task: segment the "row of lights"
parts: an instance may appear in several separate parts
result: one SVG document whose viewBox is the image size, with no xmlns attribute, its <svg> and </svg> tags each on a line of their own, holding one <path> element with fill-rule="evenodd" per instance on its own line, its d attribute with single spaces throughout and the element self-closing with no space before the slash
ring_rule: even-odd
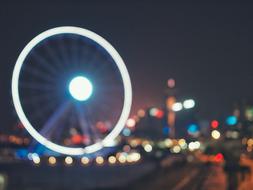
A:
<svg viewBox="0 0 253 190">
<path fill-rule="evenodd" d="M 127 154 L 123 153 L 119 153 L 115 156 L 112 156 L 108 157 L 108 163 L 111 165 L 118 163 L 122 164 L 129 163 L 134 163 L 138 162 L 141 158 L 141 156 L 140 154 L 136 152 L 134 152 Z M 33 153 L 28 155 L 29 159 L 33 161 L 34 164 L 39 165 L 41 162 L 41 160 L 37 153 Z M 105 159 L 101 156 L 99 156 L 95 158 L 95 161 L 97 165 L 102 165 L 105 163 Z M 48 159 L 49 166 L 50 165 L 52 166 L 56 165 L 57 161 L 56 157 L 52 156 L 51 155 Z M 72 157 L 68 156 L 66 158 L 65 156 L 64 163 L 67 165 L 72 165 L 74 161 Z M 81 160 L 80 160 L 83 165 L 87 165 L 92 161 L 87 157 L 82 157 Z"/>
<path fill-rule="evenodd" d="M 189 151 L 193 151 L 199 149 L 201 144 L 199 143 L 201 142 L 197 141 L 190 142 L 188 145 L 185 139 L 177 139 L 179 140 L 173 139 L 166 139 L 163 141 L 158 142 L 158 147 L 163 148 L 169 148 L 172 153 L 179 153 L 184 150 L 189 149 Z M 145 152 L 150 153 L 148 152 L 152 152 L 153 148 L 152 142 L 147 141 L 143 141 L 142 144 L 142 146 Z"/>
</svg>

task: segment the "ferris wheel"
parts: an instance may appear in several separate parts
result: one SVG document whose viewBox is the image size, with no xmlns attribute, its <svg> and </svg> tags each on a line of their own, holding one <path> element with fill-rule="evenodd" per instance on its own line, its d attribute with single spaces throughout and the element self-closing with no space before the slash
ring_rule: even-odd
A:
<svg viewBox="0 0 253 190">
<path fill-rule="evenodd" d="M 130 77 L 124 62 L 118 52 L 105 39 L 93 32 L 82 28 L 69 26 L 50 29 L 40 34 L 31 40 L 25 47 L 20 54 L 17 60 L 13 71 L 12 82 L 12 96 L 15 109 L 20 120 L 30 135 L 40 143 L 50 149 L 63 154 L 76 155 L 86 154 L 96 152 L 111 143 L 119 134 L 124 127 L 130 113 L 132 98 L 132 91 Z"/>
</svg>

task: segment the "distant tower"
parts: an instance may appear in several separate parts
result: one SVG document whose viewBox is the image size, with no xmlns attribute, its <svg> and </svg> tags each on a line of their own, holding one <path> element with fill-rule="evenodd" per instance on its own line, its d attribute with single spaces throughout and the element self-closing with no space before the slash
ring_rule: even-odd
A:
<svg viewBox="0 0 253 190">
<path fill-rule="evenodd" d="M 175 123 L 176 115 L 172 108 L 174 103 L 176 102 L 176 98 L 175 96 L 176 92 L 175 87 L 176 84 L 174 79 L 173 78 L 169 78 L 167 82 L 166 97 L 166 105 L 167 119 L 167 123 L 170 130 L 169 135 L 170 138 L 175 138 Z"/>
</svg>

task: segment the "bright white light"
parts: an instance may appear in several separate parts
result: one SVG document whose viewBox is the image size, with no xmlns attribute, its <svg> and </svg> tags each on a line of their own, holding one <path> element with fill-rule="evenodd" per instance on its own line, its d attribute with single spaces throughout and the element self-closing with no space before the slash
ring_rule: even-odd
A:
<svg viewBox="0 0 253 190">
<path fill-rule="evenodd" d="M 15 109 L 19 118 L 26 129 L 31 135 L 34 138 L 43 145 L 52 150 L 63 154 L 72 155 L 82 155 L 86 153 L 92 153 L 97 151 L 101 149 L 109 141 L 116 138 L 124 127 L 127 119 L 128 119 L 131 107 L 132 101 L 132 90 L 130 78 L 127 69 L 123 60 L 119 54 L 110 43 L 100 36 L 93 32 L 79 27 L 63 26 L 65 27 L 57 27 L 46 31 L 40 34 L 31 40 L 25 47 L 20 54 L 17 60 L 13 71 L 12 80 L 12 96 Z M 52 36 L 58 35 L 59 34 L 73 34 L 85 37 L 90 39 L 95 42 L 107 51 L 110 55 L 116 64 L 118 68 L 122 78 L 124 89 L 124 101 L 122 111 L 118 121 L 112 131 L 100 142 L 87 146 L 84 148 L 81 147 L 77 148 L 68 147 L 57 144 L 50 141 L 39 133 L 32 125 L 23 110 L 20 99 L 19 92 L 19 78 L 22 67 L 26 58 L 33 49 L 37 45 L 44 40 Z"/>
<path fill-rule="evenodd" d="M 150 109 L 149 113 L 151 116 L 155 116 L 157 114 L 158 110 L 157 108 L 154 108 Z"/>
<path fill-rule="evenodd" d="M 201 145 L 199 141 L 194 141 L 196 142 L 190 142 L 188 148 L 189 146 L 189 150 L 192 151 L 199 149 Z"/>
<path fill-rule="evenodd" d="M 175 102 L 172 106 L 172 110 L 176 112 L 179 111 L 181 111 L 183 107 L 182 103 L 178 102 L 176 104 Z"/>
<path fill-rule="evenodd" d="M 108 158 L 108 162 L 111 164 L 115 164 L 117 161 L 115 156 L 111 156 Z"/>
<path fill-rule="evenodd" d="M 81 76 L 76 76 L 78 77 L 73 78 L 69 84 L 69 91 L 73 98 L 77 99 L 75 100 L 83 101 L 87 100 L 91 96 L 93 89 L 91 82 L 85 77 Z"/>
<path fill-rule="evenodd" d="M 177 145 L 173 147 L 172 151 L 175 153 L 179 153 L 181 150 L 180 146 Z"/>
<path fill-rule="evenodd" d="M 136 125 L 136 121 L 134 119 L 130 118 L 129 118 L 126 123 L 127 127 L 132 128 Z"/>
<path fill-rule="evenodd" d="M 128 162 L 136 162 L 140 160 L 141 158 L 141 157 L 140 153 L 136 152 L 133 152 L 131 153 L 127 156 L 128 160 L 127 158 Z"/>
<path fill-rule="evenodd" d="M 179 146 L 183 149 L 186 149 L 187 148 L 187 144 L 185 140 L 186 139 L 180 139 L 178 142 Z"/>
<path fill-rule="evenodd" d="M 153 148 L 152 149 L 152 145 L 148 144 L 147 143 L 144 147 L 144 150 L 147 152 L 151 152 Z"/>
<path fill-rule="evenodd" d="M 195 105 L 195 101 L 192 99 L 188 99 L 190 100 L 185 100 L 183 103 L 183 107 L 186 109 L 190 109 L 194 107 Z"/>
<path fill-rule="evenodd" d="M 56 164 L 56 158 L 52 156 L 50 156 L 48 160 L 49 164 L 53 165 Z"/>
<path fill-rule="evenodd" d="M 89 162 L 90 161 L 88 157 L 82 157 L 81 160 L 82 164 L 87 165 Z"/>
<path fill-rule="evenodd" d="M 121 154 L 120 155 L 118 158 L 118 161 L 123 164 L 124 163 L 127 161 L 126 158 L 127 155 Z"/>
<path fill-rule="evenodd" d="M 73 162 L 73 158 L 69 156 L 68 155 L 65 159 L 65 163 L 68 165 L 71 165 Z"/>
<path fill-rule="evenodd" d="M 221 135 L 219 131 L 217 130 L 213 130 L 211 134 L 211 136 L 215 139 L 219 139 Z"/>
<path fill-rule="evenodd" d="M 40 162 L 40 158 L 38 154 L 37 153 L 33 153 L 31 156 L 33 161 L 35 164 L 39 164 Z"/>
<path fill-rule="evenodd" d="M 173 141 L 170 139 L 166 139 L 164 142 L 165 146 L 168 148 L 169 148 L 173 145 Z"/>
<path fill-rule="evenodd" d="M 199 149 L 201 145 L 199 141 L 195 141 L 195 145 L 196 149 Z"/>
<path fill-rule="evenodd" d="M 96 163 L 99 165 L 100 165 L 104 163 L 104 158 L 100 156 L 99 155 L 96 159 Z"/>
</svg>

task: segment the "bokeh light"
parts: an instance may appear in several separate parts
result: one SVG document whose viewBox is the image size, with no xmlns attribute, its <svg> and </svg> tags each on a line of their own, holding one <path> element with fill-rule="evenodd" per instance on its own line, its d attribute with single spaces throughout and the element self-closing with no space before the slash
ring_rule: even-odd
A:
<svg viewBox="0 0 253 190">
<path fill-rule="evenodd" d="M 226 121 L 227 125 L 230 125 L 231 126 L 236 124 L 237 123 L 237 119 L 236 116 L 231 116 L 227 117 Z"/>
<path fill-rule="evenodd" d="M 195 105 L 195 101 L 192 99 L 187 99 L 189 100 L 185 100 L 183 103 L 183 107 L 186 109 L 190 109 L 194 107 Z"/>
<path fill-rule="evenodd" d="M 49 164 L 51 165 L 55 165 L 56 163 L 56 158 L 52 156 L 51 155 L 48 159 Z"/>
<path fill-rule="evenodd" d="M 68 165 L 71 165 L 73 162 L 73 158 L 69 156 L 68 155 L 65 159 L 65 163 Z"/>
<path fill-rule="evenodd" d="M 219 131 L 218 130 L 214 130 L 211 132 L 211 136 L 215 139 L 219 139 L 221 135 Z"/>
<path fill-rule="evenodd" d="M 178 102 L 174 103 L 172 106 L 172 110 L 176 112 L 179 111 L 180 111 L 184 108 L 183 107 L 182 103 Z"/>
</svg>

